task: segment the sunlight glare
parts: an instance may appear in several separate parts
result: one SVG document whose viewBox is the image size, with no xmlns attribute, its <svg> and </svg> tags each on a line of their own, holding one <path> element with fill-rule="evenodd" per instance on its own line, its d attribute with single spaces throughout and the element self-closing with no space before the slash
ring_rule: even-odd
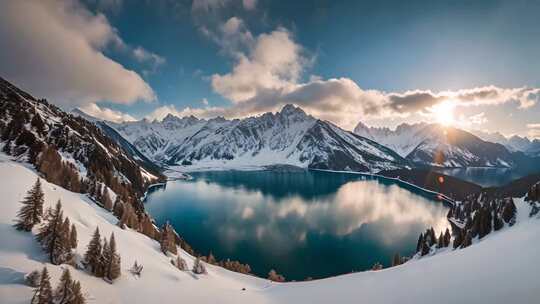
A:
<svg viewBox="0 0 540 304">
<path fill-rule="evenodd" d="M 434 107 L 432 111 L 437 122 L 445 126 L 453 125 L 455 123 L 454 112 L 455 104 L 451 101 L 445 101 Z"/>
</svg>

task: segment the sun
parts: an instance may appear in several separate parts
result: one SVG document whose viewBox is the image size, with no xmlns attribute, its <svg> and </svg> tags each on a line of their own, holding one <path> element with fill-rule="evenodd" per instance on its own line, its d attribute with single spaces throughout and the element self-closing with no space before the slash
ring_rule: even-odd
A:
<svg viewBox="0 0 540 304">
<path fill-rule="evenodd" d="M 432 111 L 437 122 L 445 126 L 449 126 L 455 124 L 455 120 L 454 113 L 455 106 L 454 102 L 450 101 L 445 101 L 435 106 Z"/>
</svg>

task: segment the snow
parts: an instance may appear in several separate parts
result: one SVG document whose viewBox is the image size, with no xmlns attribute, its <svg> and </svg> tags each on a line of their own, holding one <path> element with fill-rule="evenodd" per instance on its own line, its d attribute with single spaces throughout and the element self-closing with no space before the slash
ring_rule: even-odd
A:
<svg viewBox="0 0 540 304">
<path fill-rule="evenodd" d="M 314 162 L 330 162 L 329 155 L 339 151 L 348 156 L 355 162 L 375 171 L 399 168 L 403 160 L 393 153 L 371 141 L 358 137 L 327 122 L 321 121 L 307 114 L 301 109 L 288 104 L 278 113 L 266 113 L 260 116 L 231 120 L 220 118 L 201 120 L 194 117 L 180 118 L 170 115 L 163 120 L 150 122 L 145 120 L 118 124 L 108 123 L 148 158 L 160 163 L 181 165 L 184 159 L 193 164 L 185 167 L 184 171 L 196 171 L 214 169 L 260 168 L 271 165 L 291 165 L 305 168 Z M 330 163 L 328 167 L 335 165 Z"/>
<path fill-rule="evenodd" d="M 117 227 L 115 218 L 83 195 L 70 192 L 55 185 L 42 181 L 47 206 L 53 205 L 58 198 L 62 200 L 64 212 L 77 227 L 80 242 L 75 252 L 82 256 L 96 225 L 103 235 L 108 236 L 114 231 L 122 259 L 122 276 L 112 285 L 81 270 L 72 270 L 73 277 L 81 282 L 89 303 L 192 303 L 375 303 L 537 303 L 537 291 L 540 287 L 538 259 L 540 255 L 540 218 L 528 218 L 529 206 L 521 199 L 517 200 L 518 214 L 516 224 L 489 235 L 465 249 L 457 250 L 446 249 L 434 255 L 413 260 L 403 265 L 378 271 L 368 271 L 313 281 L 292 283 L 274 283 L 251 276 L 234 273 L 218 267 L 207 265 L 208 275 L 200 275 L 178 271 L 170 262 L 170 258 L 161 253 L 158 243 L 141 234 Z M 24 274 L 47 265 L 51 273 L 53 286 L 57 284 L 63 266 L 56 266 L 45 263 L 46 257 L 31 233 L 16 231 L 12 226 L 21 199 L 37 178 L 35 171 L 0 154 L 0 190 L 1 196 L 0 217 L 0 303 L 28 303 L 33 290 L 22 283 Z M 128 270 L 136 259 L 145 266 L 142 275 L 139 279 L 131 275 Z M 191 268 L 194 259 L 182 250 L 181 254 Z"/>
</svg>

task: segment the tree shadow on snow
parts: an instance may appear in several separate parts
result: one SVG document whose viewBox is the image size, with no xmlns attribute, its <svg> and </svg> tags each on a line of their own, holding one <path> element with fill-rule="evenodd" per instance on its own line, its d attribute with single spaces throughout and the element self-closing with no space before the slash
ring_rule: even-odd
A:
<svg viewBox="0 0 540 304">
<path fill-rule="evenodd" d="M 24 277 L 26 274 L 22 272 L 17 271 L 11 268 L 4 267 L 0 267 L 0 285 L 3 284 L 24 284 L 25 282 Z"/>
</svg>

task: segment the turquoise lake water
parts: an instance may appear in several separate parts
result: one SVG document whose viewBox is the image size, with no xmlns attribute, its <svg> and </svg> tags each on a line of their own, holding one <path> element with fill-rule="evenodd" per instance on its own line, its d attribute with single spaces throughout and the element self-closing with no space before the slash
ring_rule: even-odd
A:
<svg viewBox="0 0 540 304">
<path fill-rule="evenodd" d="M 193 180 L 168 182 L 165 188 L 155 189 L 149 194 L 145 206 L 160 225 L 168 220 L 182 237 L 199 253 L 206 255 L 211 251 L 218 259 L 230 258 L 250 265 L 254 274 L 265 277 L 272 268 L 290 280 L 302 280 L 308 277 L 319 278 L 369 269 L 376 261 L 389 266 L 393 254 L 410 255 L 414 252 L 418 235 L 428 227 L 434 226 L 437 233 L 448 226 L 446 218 L 447 208 L 444 204 L 432 198 L 433 195 L 414 188 L 400 185 L 393 181 L 351 174 L 310 171 L 281 172 L 277 171 L 222 171 L 194 173 Z"/>
</svg>

